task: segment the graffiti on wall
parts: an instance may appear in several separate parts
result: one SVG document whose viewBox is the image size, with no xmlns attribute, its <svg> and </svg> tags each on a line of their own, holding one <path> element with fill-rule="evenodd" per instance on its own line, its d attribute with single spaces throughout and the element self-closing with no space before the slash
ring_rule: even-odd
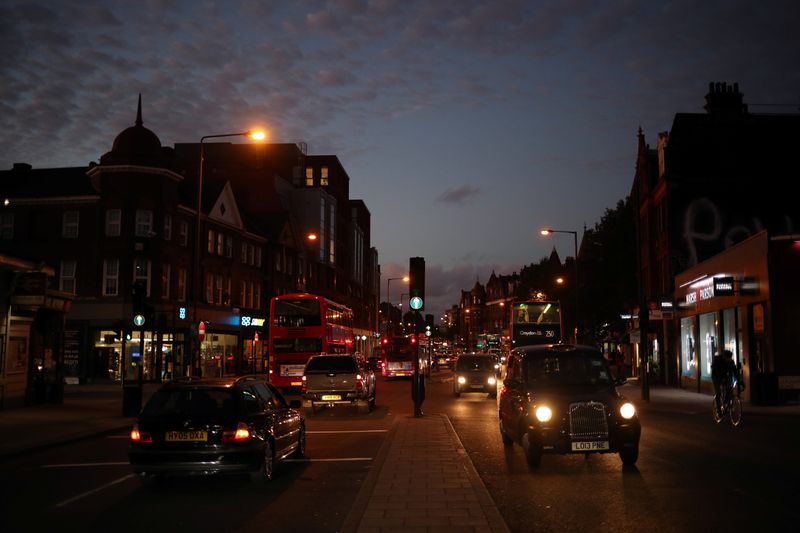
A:
<svg viewBox="0 0 800 533">
<path fill-rule="evenodd" d="M 683 215 L 682 239 L 685 244 L 685 251 L 683 257 L 672 257 L 679 263 L 680 271 L 708 258 L 761 231 L 766 228 L 775 233 L 794 234 L 794 220 L 789 214 L 771 214 L 769 222 L 765 223 L 759 216 L 752 214 L 728 214 L 719 205 L 707 197 L 700 197 L 689 200 Z"/>
</svg>

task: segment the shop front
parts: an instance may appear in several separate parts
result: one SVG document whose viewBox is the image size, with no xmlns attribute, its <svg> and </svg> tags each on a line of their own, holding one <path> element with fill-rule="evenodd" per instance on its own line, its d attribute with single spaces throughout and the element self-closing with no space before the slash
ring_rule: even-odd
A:
<svg viewBox="0 0 800 533">
<path fill-rule="evenodd" d="M 675 279 L 680 358 L 680 383 L 682 388 L 713 394 L 711 367 L 714 355 L 729 349 L 741 368 L 746 387 L 745 398 L 755 403 L 773 403 L 797 396 L 800 380 L 796 390 L 794 376 L 800 374 L 800 367 L 795 356 L 800 343 L 790 327 L 779 327 L 791 317 L 798 315 L 799 283 L 795 280 L 800 264 L 800 246 L 781 238 L 770 238 L 766 232 L 761 232 L 746 240 L 678 275 Z"/>
</svg>

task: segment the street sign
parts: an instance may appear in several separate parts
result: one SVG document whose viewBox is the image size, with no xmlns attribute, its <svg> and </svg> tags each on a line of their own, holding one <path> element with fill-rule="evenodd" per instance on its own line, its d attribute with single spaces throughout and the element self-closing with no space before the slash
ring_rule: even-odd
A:
<svg viewBox="0 0 800 533">
<path fill-rule="evenodd" d="M 417 296 L 411 298 L 409 304 L 411 308 L 415 310 L 419 310 L 422 308 L 423 304 L 423 299 Z"/>
<path fill-rule="evenodd" d="M 145 323 L 145 318 L 142 314 L 138 314 L 134 316 L 133 323 L 138 327 L 142 327 Z"/>
<path fill-rule="evenodd" d="M 203 321 L 200 321 L 198 325 L 198 338 L 201 343 L 204 339 L 205 331 L 205 325 Z"/>
</svg>

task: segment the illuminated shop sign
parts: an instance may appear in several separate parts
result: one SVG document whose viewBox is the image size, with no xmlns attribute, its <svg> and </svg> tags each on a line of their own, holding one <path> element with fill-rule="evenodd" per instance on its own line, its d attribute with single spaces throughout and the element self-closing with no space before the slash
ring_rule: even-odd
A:
<svg viewBox="0 0 800 533">
<path fill-rule="evenodd" d="M 715 296 L 732 296 L 735 294 L 734 289 L 734 278 L 729 276 L 730 277 L 719 277 L 713 278 L 713 292 Z"/>
<path fill-rule="evenodd" d="M 240 316 L 240 325 L 244 327 L 259 327 L 264 326 L 266 319 L 262 317 Z"/>
</svg>

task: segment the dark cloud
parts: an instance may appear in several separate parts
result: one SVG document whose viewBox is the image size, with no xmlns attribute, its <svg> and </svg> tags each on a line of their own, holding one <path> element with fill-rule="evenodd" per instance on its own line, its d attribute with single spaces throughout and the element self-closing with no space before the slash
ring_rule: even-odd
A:
<svg viewBox="0 0 800 533">
<path fill-rule="evenodd" d="M 480 194 L 480 189 L 469 185 L 464 185 L 454 189 L 449 189 L 440 194 L 436 199 L 436 203 L 456 204 L 458 205 L 466 203 L 470 201 Z"/>
</svg>

